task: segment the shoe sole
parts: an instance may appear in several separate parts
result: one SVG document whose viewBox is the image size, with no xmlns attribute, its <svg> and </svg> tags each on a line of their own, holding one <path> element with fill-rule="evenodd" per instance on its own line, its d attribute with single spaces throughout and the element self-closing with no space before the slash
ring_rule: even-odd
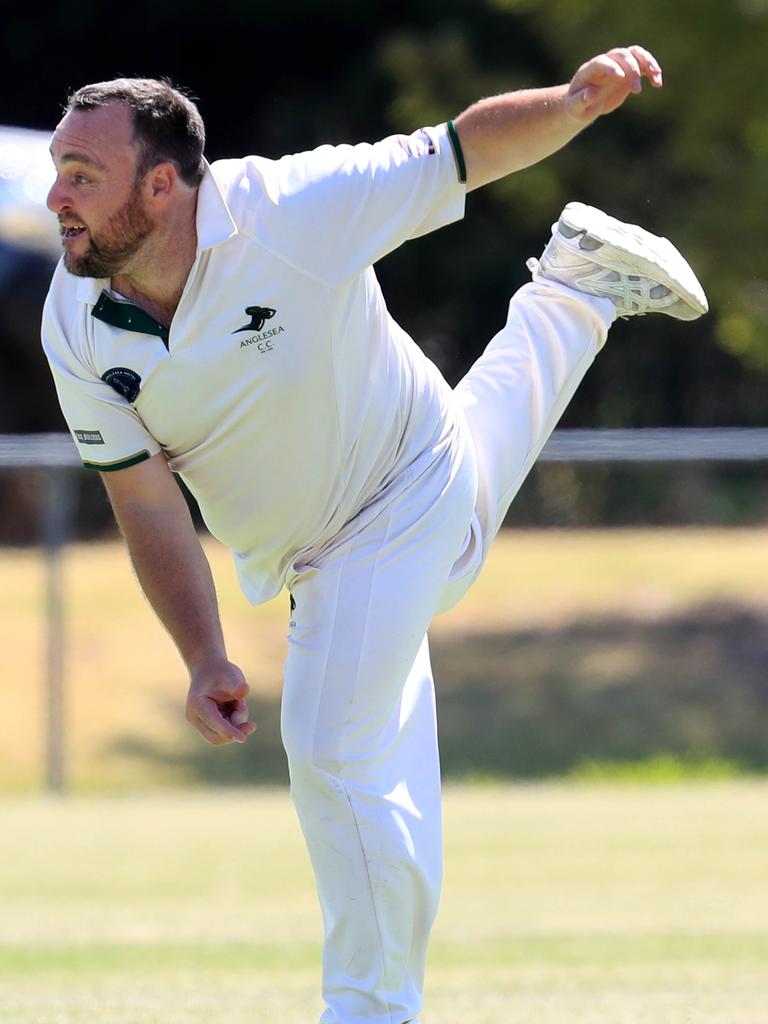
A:
<svg viewBox="0 0 768 1024">
<path fill-rule="evenodd" d="M 625 224 L 598 209 L 574 201 L 566 206 L 560 216 L 557 226 L 564 240 L 573 242 L 576 236 L 589 237 L 616 251 L 618 266 L 610 266 L 625 273 L 629 270 L 639 276 L 648 277 L 667 287 L 695 312 L 696 317 L 708 312 L 708 303 L 703 289 L 689 264 L 668 239 L 654 235 L 637 225 Z M 597 255 L 599 249 L 580 246 L 583 252 Z M 609 253 L 599 254 L 606 257 L 606 266 L 613 263 Z"/>
</svg>

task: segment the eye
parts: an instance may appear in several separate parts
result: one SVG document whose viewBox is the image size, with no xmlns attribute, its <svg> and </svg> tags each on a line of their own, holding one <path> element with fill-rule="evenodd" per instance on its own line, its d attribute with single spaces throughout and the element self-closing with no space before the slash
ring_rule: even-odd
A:
<svg viewBox="0 0 768 1024">
<path fill-rule="evenodd" d="M 74 184 L 79 185 L 84 185 L 90 183 L 90 179 L 85 175 L 81 173 L 76 173 L 78 174 L 73 175 L 73 179 Z"/>
</svg>

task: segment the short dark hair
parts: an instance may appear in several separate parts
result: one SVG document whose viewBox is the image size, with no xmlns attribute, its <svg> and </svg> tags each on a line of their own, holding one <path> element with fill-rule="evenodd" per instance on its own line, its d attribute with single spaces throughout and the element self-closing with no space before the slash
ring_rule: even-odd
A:
<svg viewBox="0 0 768 1024">
<path fill-rule="evenodd" d="M 204 123 L 194 102 L 167 79 L 117 78 L 112 80 L 83 86 L 68 97 L 66 111 L 96 109 L 112 103 L 121 103 L 129 107 L 133 113 L 134 139 L 138 146 L 137 177 L 141 177 L 158 162 L 169 161 L 174 163 L 183 181 L 190 186 L 199 185 L 204 173 L 203 153 L 205 141 Z"/>
</svg>

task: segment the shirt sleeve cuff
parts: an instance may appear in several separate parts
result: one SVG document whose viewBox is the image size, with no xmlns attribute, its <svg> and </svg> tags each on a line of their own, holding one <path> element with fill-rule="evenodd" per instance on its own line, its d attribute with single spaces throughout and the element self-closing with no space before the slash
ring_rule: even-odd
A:
<svg viewBox="0 0 768 1024">
<path fill-rule="evenodd" d="M 458 179 L 460 183 L 466 184 L 467 179 L 465 159 L 458 132 L 452 119 L 447 122 L 448 134 L 456 164 Z"/>
<path fill-rule="evenodd" d="M 131 467 L 140 463 L 150 458 L 150 454 L 148 450 L 144 450 L 131 456 L 112 462 L 101 463 L 92 461 L 87 461 L 83 460 L 83 467 L 89 469 L 94 469 L 100 472 L 111 472 Z"/>
</svg>

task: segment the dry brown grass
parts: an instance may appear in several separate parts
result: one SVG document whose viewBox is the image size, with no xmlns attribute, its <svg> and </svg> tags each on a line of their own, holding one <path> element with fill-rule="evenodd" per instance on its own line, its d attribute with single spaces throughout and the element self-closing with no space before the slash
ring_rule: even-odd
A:
<svg viewBox="0 0 768 1024">
<path fill-rule="evenodd" d="M 709 601 L 730 601 L 764 609 L 766 602 L 765 567 L 768 562 L 768 530 L 539 531 L 507 532 L 499 539 L 481 579 L 459 608 L 437 620 L 432 633 L 438 660 L 441 642 L 492 631 L 512 630 L 616 612 L 646 620 L 672 615 Z M 157 774 L 157 766 L 120 749 L 120 736 L 142 736 L 148 743 L 171 746 L 188 741 L 183 711 L 186 682 L 183 667 L 172 645 L 141 596 L 120 543 L 73 545 L 66 554 L 64 569 L 67 597 L 67 706 L 69 775 L 77 787 L 131 786 L 175 779 L 173 766 Z M 44 737 L 44 568 L 39 551 L 6 549 L 0 556 L 4 584 L 0 596 L 0 695 L 5 709 L 0 766 L 0 788 L 28 788 L 40 784 Z M 227 551 L 208 539 L 204 544 L 214 570 L 231 657 L 243 666 L 256 696 L 275 703 L 279 694 L 288 612 L 285 595 L 255 610 L 240 595 Z"/>
</svg>

